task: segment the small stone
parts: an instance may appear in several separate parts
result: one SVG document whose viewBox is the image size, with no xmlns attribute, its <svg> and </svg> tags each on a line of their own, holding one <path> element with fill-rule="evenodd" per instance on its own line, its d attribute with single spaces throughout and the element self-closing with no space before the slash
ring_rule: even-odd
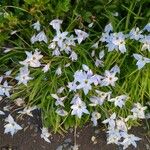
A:
<svg viewBox="0 0 150 150">
<path fill-rule="evenodd" d="M 76 137 L 79 138 L 79 134 L 77 134 Z"/>
<path fill-rule="evenodd" d="M 146 150 L 150 150 L 150 145 L 146 144 Z"/>
<path fill-rule="evenodd" d="M 101 132 L 98 130 L 93 131 L 96 133 L 94 134 L 99 134 Z"/>
<path fill-rule="evenodd" d="M 92 135 L 91 140 L 93 143 L 93 144 L 97 144 L 97 141 L 95 136 L 93 136 Z"/>
<path fill-rule="evenodd" d="M 69 129 L 71 134 L 73 132 L 73 128 L 72 128 Z"/>
<path fill-rule="evenodd" d="M 30 130 L 31 130 L 35 127 L 33 125 L 30 125 Z"/>
<path fill-rule="evenodd" d="M 38 127 L 35 127 L 34 129 L 34 133 L 35 131 L 37 134 L 38 130 Z"/>
<path fill-rule="evenodd" d="M 74 145 L 73 147 L 72 145 L 72 150 L 79 150 L 79 145 Z"/>
<path fill-rule="evenodd" d="M 63 147 L 65 148 L 69 145 L 67 143 L 62 145 L 64 146 Z"/>
<path fill-rule="evenodd" d="M 71 138 L 69 138 L 63 141 L 66 143 L 71 143 L 72 139 L 71 141 Z"/>
<path fill-rule="evenodd" d="M 63 146 L 61 145 L 59 146 L 58 146 L 56 150 L 63 150 Z"/>
<path fill-rule="evenodd" d="M 95 136 L 94 136 L 93 137 L 92 135 L 91 140 L 93 143 L 96 138 Z"/>
</svg>

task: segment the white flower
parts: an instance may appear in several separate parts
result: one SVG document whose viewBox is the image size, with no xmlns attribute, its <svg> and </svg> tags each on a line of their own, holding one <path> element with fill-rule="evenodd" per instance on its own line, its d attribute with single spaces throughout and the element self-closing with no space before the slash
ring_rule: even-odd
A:
<svg viewBox="0 0 150 150">
<path fill-rule="evenodd" d="M 79 44 L 89 36 L 89 34 L 81 30 L 77 29 L 75 29 L 75 34 L 76 32 L 78 42 Z"/>
<path fill-rule="evenodd" d="M 125 35 L 121 32 L 117 33 L 115 33 L 113 34 L 112 43 L 113 44 L 115 45 L 115 49 L 121 50 L 120 51 L 121 53 L 125 53 L 126 52 L 125 41 Z"/>
<path fill-rule="evenodd" d="M 99 41 L 98 41 L 92 45 L 92 49 L 93 48 L 97 49 L 99 44 Z"/>
<path fill-rule="evenodd" d="M 27 66 L 23 66 L 25 67 L 20 68 L 20 72 L 16 78 L 15 79 L 19 81 L 18 84 L 24 83 L 22 84 L 26 85 L 28 84 L 26 83 L 34 78 L 29 77 L 29 75 L 30 71 L 29 71 Z"/>
<path fill-rule="evenodd" d="M 38 31 L 40 31 L 40 28 L 41 26 L 39 21 L 35 22 L 37 23 L 32 24 L 33 28 Z"/>
<path fill-rule="evenodd" d="M 33 45 L 36 41 L 37 43 L 37 39 L 35 33 L 31 38 L 30 40 Z"/>
<path fill-rule="evenodd" d="M 10 76 L 12 72 L 12 70 L 8 70 L 10 71 L 6 71 L 5 74 L 6 76 Z"/>
<path fill-rule="evenodd" d="M 83 64 L 82 63 L 82 67 L 84 71 L 90 71 L 89 67 L 87 65 Z"/>
<path fill-rule="evenodd" d="M 69 57 L 72 61 L 76 61 L 78 58 L 77 54 L 73 51 L 72 51 L 70 56 Z"/>
<path fill-rule="evenodd" d="M 38 108 L 35 106 L 31 107 L 26 107 L 21 111 L 17 112 L 24 115 L 25 114 L 30 116 L 33 117 L 33 115 L 31 111 L 35 110 L 36 109 Z"/>
<path fill-rule="evenodd" d="M 49 46 L 47 47 L 50 49 L 55 49 L 56 47 L 56 42 L 51 42 Z"/>
<path fill-rule="evenodd" d="M 115 107 L 116 106 L 119 106 L 121 109 L 125 104 L 126 99 L 127 101 L 128 96 L 126 95 L 122 95 L 118 96 L 114 98 L 108 100 L 108 101 L 113 102 L 114 102 Z"/>
<path fill-rule="evenodd" d="M 132 108 L 131 112 L 133 112 L 133 116 L 136 118 L 144 119 L 145 117 L 145 112 L 143 112 L 147 109 L 146 105 L 144 108 L 140 103 L 135 103 L 133 108 Z"/>
<path fill-rule="evenodd" d="M 99 39 L 101 42 L 105 42 L 110 43 L 112 38 L 112 34 L 110 34 L 106 32 L 107 33 L 102 33 L 102 35 L 100 39 Z M 112 51 L 114 49 L 113 47 Z"/>
<path fill-rule="evenodd" d="M 105 70 L 104 77 L 102 81 L 101 82 L 102 87 L 103 86 L 107 86 L 112 85 L 110 86 L 115 86 L 115 83 L 118 79 L 118 77 L 114 76 L 117 74 L 113 72 L 114 73 L 109 72 L 111 71 Z"/>
<path fill-rule="evenodd" d="M 102 59 L 103 58 L 105 54 L 104 50 L 100 51 L 99 55 L 99 59 Z"/>
<path fill-rule="evenodd" d="M 64 107 L 64 105 L 63 101 L 65 100 L 66 96 L 64 97 L 58 97 L 58 95 L 56 94 L 51 94 L 51 96 L 55 99 L 56 99 L 55 105 L 58 106 L 59 106 L 59 105 Z"/>
<path fill-rule="evenodd" d="M 102 33 L 102 38 L 101 36 L 100 41 L 105 42 L 107 43 L 106 47 L 108 47 L 108 50 L 109 52 L 114 50 L 118 50 L 122 53 L 125 53 L 126 51 L 125 41 L 126 35 L 125 36 L 122 32 L 116 33 L 110 33 L 110 34 L 106 32 L 107 33 Z"/>
<path fill-rule="evenodd" d="M 60 94 L 64 91 L 65 87 L 60 87 L 57 91 L 58 94 Z"/>
<path fill-rule="evenodd" d="M 44 56 L 40 54 L 42 53 L 37 50 L 39 49 L 35 49 L 35 51 L 32 55 L 32 52 L 25 51 L 25 52 L 27 56 L 27 58 L 23 61 L 22 61 L 19 63 L 26 66 L 30 65 L 28 66 L 35 67 L 40 67 L 41 66 L 40 59 Z"/>
<path fill-rule="evenodd" d="M 45 35 L 44 31 L 39 32 L 36 36 L 35 33 L 31 38 L 31 43 L 33 44 L 38 41 L 40 41 L 38 42 L 44 41 L 46 44 L 48 41 L 46 34 Z"/>
<path fill-rule="evenodd" d="M 4 112 L 0 110 L 0 115 L 5 115 L 5 113 Z"/>
<path fill-rule="evenodd" d="M 69 91 L 76 91 L 77 87 L 77 86 L 76 82 L 69 82 L 67 86 L 69 89 Z"/>
<path fill-rule="evenodd" d="M 107 137 L 108 135 L 107 140 L 107 144 L 108 144 L 114 143 L 118 145 L 121 143 L 119 142 L 121 139 L 121 135 L 118 129 L 112 129 L 106 132 L 108 133 Z"/>
<path fill-rule="evenodd" d="M 52 142 L 48 139 L 51 134 L 49 133 L 47 128 L 44 127 L 40 130 L 42 130 L 41 137 L 42 138 L 47 142 L 50 143 Z"/>
<path fill-rule="evenodd" d="M 74 99 L 73 103 L 74 102 L 72 106 L 71 107 L 72 110 L 71 115 L 75 115 L 80 118 L 82 118 L 80 117 L 84 114 L 83 113 L 89 114 L 89 112 L 86 108 L 86 104 L 79 98 L 81 97 L 77 97 L 76 99 Z"/>
<path fill-rule="evenodd" d="M 144 28 L 143 30 L 148 30 L 146 31 L 150 32 L 150 23 L 148 23 Z"/>
<path fill-rule="evenodd" d="M 119 130 L 127 132 L 127 127 L 125 123 L 125 119 L 124 118 L 120 118 L 122 119 L 116 120 L 116 128 Z"/>
<path fill-rule="evenodd" d="M 8 97 L 10 97 L 10 93 L 9 93 L 12 88 L 12 86 L 9 86 L 7 81 L 6 80 L 3 84 L 4 94 Z"/>
<path fill-rule="evenodd" d="M 9 122 L 4 126 L 5 130 L 4 133 L 9 133 L 10 132 L 12 136 L 19 130 L 22 130 L 22 127 L 15 122 L 11 115 L 9 115 L 5 120 L 5 122 Z"/>
<path fill-rule="evenodd" d="M 52 29 L 55 29 L 57 31 L 59 31 L 62 23 L 64 21 L 57 19 L 52 20 L 49 24 L 54 28 Z"/>
<path fill-rule="evenodd" d="M 75 46 L 77 44 L 75 43 L 76 37 L 75 39 L 74 35 L 69 36 L 71 37 L 66 37 L 65 43 L 70 46 Z"/>
<path fill-rule="evenodd" d="M 99 91 L 100 90 L 95 90 L 95 92 L 99 95 L 97 96 L 104 100 L 107 98 L 107 100 L 109 100 L 111 95 L 111 91 L 107 92 Z"/>
<path fill-rule="evenodd" d="M 98 66 L 103 67 L 104 66 L 104 62 L 101 60 L 97 58 L 96 57 L 95 65 L 96 67 L 100 67 Z"/>
<path fill-rule="evenodd" d="M 95 55 L 95 51 L 94 49 L 91 53 L 91 56 L 94 57 Z"/>
<path fill-rule="evenodd" d="M 104 56 L 105 54 L 103 49 L 99 54 L 99 58 L 96 58 L 96 62 L 95 63 L 96 67 L 100 66 L 103 67 L 104 66 L 104 62 L 101 60 Z"/>
<path fill-rule="evenodd" d="M 43 67 L 42 71 L 45 73 L 49 70 L 50 66 L 49 62 L 48 64 L 47 64 Z"/>
<path fill-rule="evenodd" d="M 102 105 L 104 101 L 104 100 L 99 97 L 95 96 L 91 96 L 93 97 L 90 97 L 90 100 L 92 103 L 88 105 L 93 106 Z"/>
<path fill-rule="evenodd" d="M 58 48 L 57 46 L 56 49 L 53 50 L 52 55 L 53 56 L 59 56 L 61 54 L 59 49 Z"/>
<path fill-rule="evenodd" d="M 146 63 L 150 63 L 150 59 L 143 56 L 139 54 L 136 53 L 132 55 L 134 56 L 134 57 L 137 61 L 136 65 L 137 65 L 139 70 L 144 67 Z"/>
<path fill-rule="evenodd" d="M 93 112 L 92 115 L 91 121 L 93 121 L 94 126 L 97 126 L 97 121 L 101 116 L 101 114 L 97 112 Z"/>
<path fill-rule="evenodd" d="M 138 137 L 137 137 L 132 134 L 130 134 L 124 133 L 123 136 L 124 139 L 123 142 L 120 143 L 123 145 L 123 149 L 129 148 L 127 147 L 132 144 L 134 147 L 137 147 L 136 141 L 138 141 L 142 139 Z"/>
<path fill-rule="evenodd" d="M 57 114 L 61 116 L 65 116 L 68 115 L 68 112 L 63 109 L 58 108 L 56 111 Z"/>
<path fill-rule="evenodd" d="M 61 53 L 63 51 L 67 54 L 68 54 L 72 51 L 71 46 L 70 46 L 66 43 L 66 39 L 62 44 L 62 47 L 60 49 Z"/>
<path fill-rule="evenodd" d="M 43 40 L 46 44 L 48 41 L 46 34 L 45 35 L 44 31 L 42 31 L 36 35 L 36 41 L 42 42 Z"/>
<path fill-rule="evenodd" d="M 109 23 L 109 24 L 105 26 L 104 32 L 111 33 L 109 32 L 113 31 L 113 28 L 111 23 Z"/>
<path fill-rule="evenodd" d="M 90 100 L 92 103 L 88 105 L 93 106 L 102 105 L 106 99 L 106 97 L 109 101 L 111 93 L 112 92 L 104 92 L 97 90 L 96 89 L 96 94 L 97 92 L 98 96 L 94 96 L 90 97 Z"/>
<path fill-rule="evenodd" d="M 74 75 L 74 80 L 79 83 L 76 88 L 79 89 L 83 89 L 85 95 L 87 95 L 90 89 L 91 91 L 92 88 L 91 84 L 93 83 L 93 79 L 91 75 L 92 74 L 89 74 L 85 72 L 84 73 L 81 69 L 80 71 L 76 71 Z"/>
<path fill-rule="evenodd" d="M 143 30 L 140 31 L 138 27 L 137 28 L 133 28 L 130 32 L 129 35 L 130 39 L 138 40 L 143 38 L 142 31 Z"/>
<path fill-rule="evenodd" d="M 143 43 L 142 50 L 148 50 L 150 53 L 150 35 L 148 36 L 143 36 L 145 37 L 141 39 L 141 40 L 139 41 Z"/>
<path fill-rule="evenodd" d="M 56 74 L 59 75 L 63 74 L 62 73 L 61 67 L 58 67 L 56 70 Z"/>
<path fill-rule="evenodd" d="M 1 84 L 3 77 L 1 77 L 0 82 L 0 96 L 5 96 L 10 97 L 10 91 L 12 88 L 12 86 L 9 86 L 7 81 L 4 81 L 3 85 L 2 82 Z"/>
<path fill-rule="evenodd" d="M 102 122 L 102 123 L 107 124 L 108 123 L 110 129 L 114 129 L 115 125 L 116 125 L 115 121 L 116 117 L 116 113 L 114 113 L 110 116 L 111 117 L 107 119 Z"/>
<path fill-rule="evenodd" d="M 118 65 L 115 65 L 115 66 L 111 68 L 110 72 L 113 73 L 120 73 L 120 69 Z"/>
<path fill-rule="evenodd" d="M 68 33 L 69 32 L 61 32 L 63 33 L 59 32 L 57 34 L 52 41 L 55 42 L 57 42 L 58 45 L 61 49 L 63 46 L 64 39 L 66 39 L 66 37 Z"/>
</svg>

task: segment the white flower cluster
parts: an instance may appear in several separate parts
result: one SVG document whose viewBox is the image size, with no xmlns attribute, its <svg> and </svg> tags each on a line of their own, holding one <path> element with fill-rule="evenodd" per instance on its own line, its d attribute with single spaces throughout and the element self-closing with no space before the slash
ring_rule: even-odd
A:
<svg viewBox="0 0 150 150">
<path fill-rule="evenodd" d="M 4 74 L 6 75 L 0 76 L 0 96 L 3 96 L 10 97 L 10 91 L 12 90 L 12 86 L 8 85 L 8 81 L 6 80 L 8 76 L 9 77 L 10 77 L 11 71 L 8 71 Z"/>
<path fill-rule="evenodd" d="M 129 145 L 132 145 L 136 147 L 137 146 L 136 141 L 142 140 L 140 139 L 142 138 L 137 137 L 132 134 L 128 134 L 128 127 L 126 122 L 124 118 L 119 118 L 119 120 L 116 116 L 116 113 L 114 113 L 110 116 L 111 117 L 103 121 L 104 124 L 108 124 L 107 139 L 107 144 L 109 144 L 113 143 L 118 145 L 122 145 L 123 147 L 123 149 L 125 149 L 129 147 Z"/>
<path fill-rule="evenodd" d="M 112 30 L 113 32 L 113 28 L 111 24 L 109 24 L 105 27 L 104 32 L 103 34 L 102 32 L 102 37 L 100 39 L 101 42 L 105 42 L 107 43 L 106 46 L 107 47 L 109 52 L 114 50 L 119 51 L 122 53 L 125 53 L 126 51 L 125 40 L 127 36 L 125 35 L 121 32 L 117 33 L 113 33 Z"/>
<path fill-rule="evenodd" d="M 18 124 L 17 125 L 17 121 L 16 123 L 14 119 L 10 114 L 5 118 L 5 122 L 4 129 L 5 127 L 4 133 L 10 133 L 12 136 L 20 130 L 24 129 Z M 33 117 L 32 111 L 38 108 L 35 106 L 31 107 L 26 107 L 21 111 L 17 112 L 23 115 L 25 115 L 25 114 L 30 116 Z M 47 128 L 43 127 L 41 130 L 42 134 L 41 132 L 41 138 L 43 138 L 46 142 L 51 143 L 49 139 L 48 139 L 51 134 L 49 133 Z M 5 112 L 4 112 L 0 110 L 0 115 L 5 115 Z"/>
<path fill-rule="evenodd" d="M 61 25 L 63 21 L 61 20 L 55 19 L 50 22 L 50 24 L 53 28 L 54 29 L 56 30 L 56 34 L 52 40 L 49 46 L 48 47 L 48 48 L 53 50 L 52 54 L 53 56 L 57 56 L 61 55 L 62 52 L 64 52 L 69 55 L 69 57 L 72 61 L 76 61 L 77 59 L 77 55 L 73 49 L 76 45 L 76 40 L 78 43 L 79 44 L 89 36 L 87 33 L 81 30 L 77 29 L 75 29 L 75 32 L 77 36 L 76 37 L 72 34 L 73 35 L 69 35 L 69 32 L 65 31 L 66 32 L 62 32 L 60 31 Z"/>
<path fill-rule="evenodd" d="M 150 34 L 148 33 L 148 35 L 143 33 L 145 32 L 149 32 L 149 24 L 146 25 L 143 30 L 141 30 L 137 27 L 138 28 L 134 28 L 128 33 L 130 34 L 123 34 L 123 32 L 113 33 L 113 28 L 111 24 L 111 23 L 107 25 L 106 26 L 104 30 L 104 34 L 103 32 L 100 40 L 94 44 L 94 47 L 97 48 L 100 41 L 106 43 L 106 47 L 108 48 L 108 52 L 114 51 L 114 50 L 122 52 L 120 53 L 125 53 L 127 51 L 126 46 L 126 40 L 128 39 L 135 40 L 141 43 L 142 43 L 141 54 L 142 52 L 142 51 L 147 50 L 150 52 Z M 134 53 L 133 55 L 134 57 L 137 61 L 136 65 L 137 65 L 139 70 L 144 67 L 146 63 L 150 63 L 150 58 L 148 58 L 140 54 Z"/>
<path fill-rule="evenodd" d="M 105 72 L 103 76 L 98 75 L 96 74 L 94 75 L 92 71 L 93 70 L 90 70 L 88 66 L 84 64 L 82 66 L 83 70 L 79 70 L 74 73 L 74 80 L 73 82 L 69 82 L 68 85 L 69 91 L 78 91 L 76 90 L 81 89 L 83 90 L 85 95 L 89 94 L 87 93 L 92 89 L 92 85 L 93 83 L 96 87 L 98 84 L 102 86 L 107 86 L 112 85 L 110 86 L 115 86 L 115 82 L 119 79 L 115 76 L 117 72 L 118 71 L 113 71 L 114 67 L 109 71 L 110 70 L 105 70 Z"/>
<path fill-rule="evenodd" d="M 126 118 L 122 118 L 121 116 L 118 120 L 116 113 L 114 113 L 107 119 L 103 121 L 104 124 L 108 124 L 108 132 L 107 130 L 108 135 L 107 140 L 107 144 L 109 144 L 114 143 L 118 145 L 122 145 L 124 150 L 125 149 L 128 148 L 129 145 L 137 146 L 136 141 L 142 140 L 140 138 L 135 136 L 132 134 L 128 134 L 128 129 L 131 127 L 128 127 L 128 123 L 127 123 L 129 119 L 144 119 L 145 117 L 145 111 L 147 107 L 143 107 L 140 103 L 135 103 L 133 109 L 132 107 L 131 111 L 133 114 L 134 115 L 130 115 Z M 118 97 L 117 98 L 118 100 Z"/>
<path fill-rule="evenodd" d="M 63 117 L 71 114 L 72 115 L 80 119 L 84 114 L 90 115 L 94 126 L 98 126 L 98 121 L 101 117 L 102 114 L 100 112 L 97 108 L 102 106 L 105 102 L 113 106 L 118 108 L 116 109 L 121 109 L 126 106 L 126 101 L 131 98 L 126 93 L 120 94 L 113 96 L 113 90 L 115 87 L 119 78 L 120 68 L 116 65 L 109 69 L 103 69 L 103 75 L 96 74 L 96 71 L 92 70 L 86 65 L 82 63 L 82 69 L 73 72 L 73 81 L 68 78 L 68 83 L 66 88 L 64 85 L 55 92 L 51 93 L 51 97 L 54 101 L 56 109 L 55 111 L 59 116 Z M 39 42 L 43 42 L 47 44 L 48 50 L 52 52 L 53 57 L 58 57 L 63 54 L 67 54 L 72 61 L 77 61 L 78 57 L 75 51 L 75 47 L 87 38 L 89 37 L 89 34 L 81 30 L 77 29 L 74 29 L 76 36 L 66 31 L 62 32 L 61 28 L 62 20 L 56 19 L 49 23 L 56 32 L 56 34 L 53 39 L 49 41 L 44 31 L 41 30 L 41 26 L 39 20 L 31 26 L 36 30 L 37 34 L 34 34 L 30 39 L 32 44 Z M 128 134 L 128 121 L 130 120 L 144 119 L 146 107 L 144 107 L 139 103 L 134 103 L 134 106 L 131 110 L 132 115 L 129 115 L 125 118 L 120 117 L 113 113 L 110 117 L 103 121 L 104 124 L 108 124 L 108 132 L 107 144 L 114 143 L 118 145 L 122 145 L 125 150 L 131 144 L 136 147 L 136 141 L 139 141 L 141 139 L 131 134 Z M 31 69 L 35 69 L 40 68 L 44 73 L 48 72 L 51 66 L 51 61 L 45 63 L 44 58 L 44 53 L 43 56 L 38 48 L 33 51 L 25 51 L 26 56 L 27 56 L 25 60 L 19 62 L 21 66 L 19 72 L 14 78 L 10 75 L 11 71 L 6 72 L 4 76 L 0 76 L 0 96 L 5 97 L 9 97 L 12 95 L 10 93 L 14 91 L 13 86 L 8 85 L 7 78 L 13 78 L 19 84 L 23 84 L 27 86 L 29 81 L 34 79 L 30 73 Z M 127 52 L 126 40 L 135 40 L 142 44 L 141 48 L 141 52 L 148 50 L 150 53 L 150 34 L 146 35 L 147 32 L 150 32 L 150 24 L 146 25 L 142 31 L 138 28 L 133 28 L 130 33 L 125 35 L 123 32 L 113 32 L 113 28 L 111 24 L 107 24 L 105 28 L 100 39 L 91 47 L 97 49 L 100 42 L 105 42 L 109 52 L 114 51 L 120 51 L 122 54 Z M 11 133 L 13 136 L 17 131 L 22 129 L 22 127 L 16 123 L 10 114 L 5 120 L 6 124 L 4 127 L 5 129 L 4 133 Z M 143 68 L 145 64 L 150 63 L 150 59 L 142 55 L 137 53 L 133 53 L 134 58 L 137 60 L 136 66 L 137 65 L 139 69 Z M 95 50 L 93 50 L 91 56 L 96 57 L 95 66 L 98 67 L 104 67 L 104 63 L 105 51 L 103 50 L 100 51 L 98 57 L 95 54 Z M 24 106 L 23 110 L 17 112 L 21 115 L 27 115 L 33 117 L 32 111 L 38 108 L 35 106 L 30 107 Z M 42 130 L 41 138 L 50 143 L 49 137 L 50 135 L 47 128 L 43 127 Z M 63 70 L 60 63 L 60 65 L 56 68 L 55 72 L 58 76 L 62 74 Z M 18 107 L 24 102 L 18 99 Z M 68 104 L 69 93 L 73 95 Z M 5 115 L 6 112 L 0 111 L 0 115 Z M 69 111 L 65 106 L 66 102 L 70 109 Z M 70 63 L 69 63 L 63 66 L 64 67 L 70 66 Z M 68 94 L 67 94 L 63 94 L 69 90 Z M 106 91 L 107 88 L 110 91 Z M 8 109 L 6 107 L 4 111 Z"/>
</svg>

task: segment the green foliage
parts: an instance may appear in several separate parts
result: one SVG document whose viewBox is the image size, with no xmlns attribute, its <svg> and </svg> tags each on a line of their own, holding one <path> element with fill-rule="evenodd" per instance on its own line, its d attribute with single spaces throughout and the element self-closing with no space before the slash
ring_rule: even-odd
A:
<svg viewBox="0 0 150 150">
<path fill-rule="evenodd" d="M 51 93 L 55 93 L 57 89 L 72 80 L 72 73 L 81 68 L 82 64 L 86 64 L 95 72 L 102 74 L 105 69 L 110 69 L 114 64 L 118 64 L 122 69 L 120 79 L 116 86 L 116 90 L 112 91 L 116 94 L 129 93 L 130 97 L 130 100 L 127 105 L 128 108 L 119 111 L 113 107 L 108 103 L 101 107 L 96 108 L 105 117 L 115 110 L 120 116 L 126 116 L 133 103 L 138 101 L 144 104 L 149 100 L 150 94 L 150 66 L 148 65 L 141 71 L 136 70 L 135 62 L 131 61 L 131 53 L 137 53 L 140 51 L 141 45 L 134 45 L 131 41 L 127 41 L 128 48 L 128 52 L 124 55 L 114 52 L 107 54 L 104 64 L 106 68 L 97 70 L 94 65 L 94 61 L 90 55 L 93 49 L 91 47 L 97 40 L 105 26 L 108 22 L 112 22 L 115 31 L 123 31 L 127 32 L 136 26 L 142 27 L 148 23 L 150 16 L 150 11 L 147 5 L 149 5 L 149 0 L 140 1 L 136 0 L 127 1 L 121 0 L 95 0 L 97 1 L 89 0 L 46 0 L 8 0 L 4 1 L 0 1 L 0 63 L 0 72 L 3 72 L 3 68 L 11 69 L 13 66 L 14 75 L 19 72 L 15 71 L 21 66 L 17 62 L 24 60 L 25 58 L 24 51 L 31 51 L 36 48 L 39 48 L 46 56 L 43 61 L 43 63 L 50 63 L 51 67 L 49 72 L 45 74 L 39 69 L 35 70 L 31 69 L 31 76 L 36 79 L 32 82 L 32 81 L 26 86 L 21 85 L 17 87 L 16 91 L 11 98 L 14 99 L 20 96 L 24 97 L 28 106 L 33 105 L 38 105 L 42 111 L 42 118 L 44 126 L 49 126 L 53 128 L 55 132 L 59 131 L 60 132 L 76 125 L 82 125 L 89 120 L 89 116 L 84 116 L 82 121 L 70 115 L 62 118 L 55 113 L 56 109 L 54 103 L 55 103 L 54 99 L 50 96 Z M 54 35 L 53 31 L 49 25 L 49 22 L 56 18 L 64 20 L 63 30 L 66 30 L 72 32 L 74 28 L 80 28 L 83 30 L 87 30 L 90 34 L 88 42 L 73 49 L 80 55 L 77 63 L 71 63 L 71 66 L 67 68 L 63 67 L 65 63 L 70 63 L 70 60 L 65 55 L 60 57 L 53 57 L 46 44 L 36 44 L 33 46 L 30 41 L 31 36 L 35 33 L 32 28 L 32 24 L 39 20 L 43 26 L 42 30 L 44 30 L 51 40 Z M 58 65 L 62 65 L 63 71 L 62 80 L 56 76 L 55 71 Z M 66 110 L 70 112 L 70 103 L 72 95 L 67 94 Z M 13 49 L 10 53 L 3 53 L 4 47 L 9 47 Z M 92 22 L 96 23 L 93 28 L 87 28 L 87 25 Z M 96 52 L 97 53 L 103 49 L 105 49 L 103 45 L 100 45 Z M 17 31 L 14 35 L 10 35 L 13 31 Z M 113 15 L 118 11 L 118 17 Z M 88 101 L 88 97 L 85 97 L 84 101 Z"/>
</svg>

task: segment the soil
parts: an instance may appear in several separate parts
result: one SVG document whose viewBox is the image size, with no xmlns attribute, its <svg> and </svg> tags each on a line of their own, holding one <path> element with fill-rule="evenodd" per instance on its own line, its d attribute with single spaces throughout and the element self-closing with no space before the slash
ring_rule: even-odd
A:
<svg viewBox="0 0 150 150">
<path fill-rule="evenodd" d="M 18 131 L 13 137 L 9 134 L 4 134 L 4 121 L 3 123 L 4 118 L 1 117 L 0 124 L 0 150 L 72 150 L 72 146 L 73 146 L 75 141 L 74 134 L 74 129 L 69 129 L 68 133 L 64 134 L 64 136 L 63 136 L 59 134 L 52 134 L 50 138 L 51 143 L 48 143 L 44 141 L 44 140 L 40 138 L 41 130 L 40 132 L 41 125 L 40 116 L 39 118 L 38 112 L 33 112 L 35 113 L 34 117 L 25 117 L 20 121 L 17 120 L 17 124 L 18 123 L 25 128 L 25 131 Z M 82 127 L 81 129 L 77 129 L 76 136 L 76 143 L 78 146 L 78 150 L 122 150 L 122 148 L 112 144 L 108 145 L 107 146 L 106 137 L 106 132 L 102 129 L 94 127 L 93 128 L 91 124 L 86 124 L 83 129 Z M 147 129 L 145 123 L 140 127 L 136 127 L 131 130 L 131 133 L 135 134 L 137 136 L 142 138 L 142 140 L 141 141 L 137 143 L 137 148 L 132 147 L 132 146 L 127 149 L 130 150 L 150 150 L 150 134 Z M 16 117 L 15 120 L 17 119 Z"/>
</svg>

